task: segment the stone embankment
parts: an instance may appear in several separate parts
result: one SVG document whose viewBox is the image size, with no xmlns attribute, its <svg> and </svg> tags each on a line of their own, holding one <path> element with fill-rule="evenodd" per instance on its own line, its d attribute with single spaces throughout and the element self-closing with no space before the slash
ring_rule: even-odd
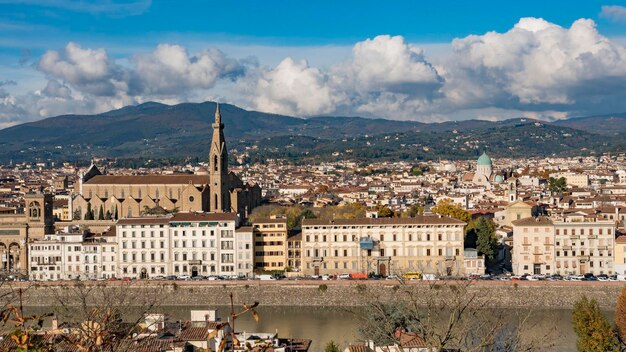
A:
<svg viewBox="0 0 626 352">
<path fill-rule="evenodd" d="M 229 281 L 220 282 L 159 281 L 132 282 L 47 283 L 16 283 L 10 288 L 24 287 L 24 305 L 41 307 L 58 305 L 61 301 L 69 305 L 81 304 L 82 296 L 91 304 L 114 303 L 118 300 L 130 305 L 155 301 L 164 306 L 216 306 L 229 304 L 231 292 L 238 303 L 259 301 L 262 306 L 294 306 L 349 307 L 363 306 L 374 301 L 387 302 L 411 299 L 423 305 L 452 298 L 462 293 L 463 297 L 475 296 L 479 305 L 492 308 L 559 309 L 571 309 L 574 302 L 584 295 L 596 299 L 603 309 L 614 309 L 616 300 L 624 284 L 616 282 L 498 282 L 453 282 L 449 281 L 400 283 L 393 281 Z M 3 286 L 0 291 L 9 289 Z"/>
</svg>

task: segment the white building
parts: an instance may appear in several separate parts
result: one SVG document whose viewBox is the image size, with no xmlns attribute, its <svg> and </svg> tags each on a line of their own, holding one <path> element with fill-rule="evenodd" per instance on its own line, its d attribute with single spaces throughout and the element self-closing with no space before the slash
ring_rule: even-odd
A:
<svg viewBox="0 0 626 352">
<path fill-rule="evenodd" d="M 99 235 L 81 232 L 78 227 L 66 228 L 64 232 L 46 235 L 43 239 L 29 243 L 29 276 L 31 280 L 60 280 L 83 279 L 104 279 L 116 276 L 117 268 L 117 261 L 115 237 L 109 234 Z"/>
<path fill-rule="evenodd" d="M 147 278 L 157 276 L 171 275 L 171 261 L 170 250 L 172 246 L 169 231 L 169 217 L 148 217 L 144 218 L 136 218 L 120 219 L 117 223 L 116 228 L 116 232 L 118 247 L 118 269 L 117 277 L 124 277 Z"/>
<path fill-rule="evenodd" d="M 238 217 L 233 213 L 177 213 L 170 220 L 170 227 L 172 246 L 172 275 L 188 275 L 193 277 L 198 275 L 251 276 L 253 269 L 239 269 L 237 252 L 238 248 L 235 233 Z M 251 256 L 252 251 L 250 247 L 249 251 Z"/>
<path fill-rule="evenodd" d="M 117 232 L 119 238 L 121 255 L 119 259 L 120 275 L 141 278 L 172 275 L 179 276 L 252 276 L 252 237 L 241 236 L 243 243 L 239 246 L 239 238 L 234 234 L 239 220 L 235 213 L 178 213 L 172 216 L 122 219 L 118 221 Z M 239 253 L 241 253 L 241 264 Z"/>
</svg>

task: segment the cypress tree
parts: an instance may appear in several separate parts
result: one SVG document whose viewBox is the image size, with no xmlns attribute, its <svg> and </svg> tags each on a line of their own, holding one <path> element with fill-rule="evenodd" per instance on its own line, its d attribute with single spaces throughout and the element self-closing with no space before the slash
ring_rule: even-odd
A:
<svg viewBox="0 0 626 352">
<path fill-rule="evenodd" d="M 104 215 L 103 206 L 101 205 L 99 210 L 98 219 L 99 220 L 104 220 Z"/>
<path fill-rule="evenodd" d="M 92 208 L 90 203 L 88 203 L 87 210 L 85 213 L 84 218 L 84 220 L 93 220 L 93 213 Z"/>
</svg>

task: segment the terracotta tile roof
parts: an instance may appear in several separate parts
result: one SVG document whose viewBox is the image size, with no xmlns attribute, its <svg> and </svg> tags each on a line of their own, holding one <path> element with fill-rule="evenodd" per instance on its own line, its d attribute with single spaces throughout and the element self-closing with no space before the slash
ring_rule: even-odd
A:
<svg viewBox="0 0 626 352">
<path fill-rule="evenodd" d="M 522 219 L 513 221 L 512 224 L 515 226 L 548 226 L 553 225 L 553 223 L 551 219 L 547 217 L 529 217 Z"/>
<path fill-rule="evenodd" d="M 349 219 L 324 220 L 316 219 L 303 219 L 302 224 L 303 226 L 328 225 L 414 225 L 431 224 L 436 225 L 440 224 L 461 225 L 465 224 L 465 222 L 449 217 L 430 216 L 427 215 L 423 216 L 419 216 L 412 218 L 371 218 Z"/>
<path fill-rule="evenodd" d="M 371 348 L 365 345 L 349 345 L 348 347 L 348 351 L 351 352 L 374 352 Z"/>
<path fill-rule="evenodd" d="M 208 329 L 204 327 L 195 327 L 191 326 L 185 328 L 178 334 L 178 338 L 184 341 L 202 341 L 200 340 L 206 341 L 208 337 Z"/>
<path fill-rule="evenodd" d="M 400 341 L 400 345 L 405 348 L 423 348 L 428 346 L 423 338 L 412 332 L 399 332 L 395 335 Z"/>
<path fill-rule="evenodd" d="M 178 175 L 101 175 L 95 176 L 87 181 L 85 184 L 189 184 L 190 182 L 195 185 L 209 184 L 209 175 L 180 174 Z"/>
<path fill-rule="evenodd" d="M 626 244 L 626 236 L 624 235 L 617 237 L 615 241 L 615 243 L 624 244 Z"/>
<path fill-rule="evenodd" d="M 243 226 L 236 229 L 237 234 L 238 233 L 241 232 L 253 232 L 253 227 L 251 226 Z"/>
<path fill-rule="evenodd" d="M 170 220 L 170 222 L 178 222 L 185 221 L 189 222 L 196 221 L 236 221 L 238 217 L 236 213 L 206 213 L 184 212 L 180 212 L 175 214 Z"/>
</svg>

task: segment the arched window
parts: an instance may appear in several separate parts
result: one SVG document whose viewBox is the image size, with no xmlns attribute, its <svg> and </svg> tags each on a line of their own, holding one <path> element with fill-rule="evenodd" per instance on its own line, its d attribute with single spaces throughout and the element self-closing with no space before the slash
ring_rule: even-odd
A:
<svg viewBox="0 0 626 352">
<path fill-rule="evenodd" d="M 218 197 L 217 192 L 214 196 L 214 205 L 216 209 L 218 206 Z"/>
<path fill-rule="evenodd" d="M 216 154 L 214 157 L 214 171 L 218 171 L 218 157 Z"/>
</svg>

